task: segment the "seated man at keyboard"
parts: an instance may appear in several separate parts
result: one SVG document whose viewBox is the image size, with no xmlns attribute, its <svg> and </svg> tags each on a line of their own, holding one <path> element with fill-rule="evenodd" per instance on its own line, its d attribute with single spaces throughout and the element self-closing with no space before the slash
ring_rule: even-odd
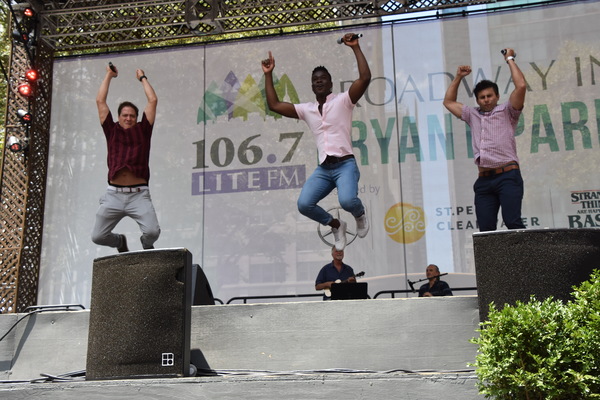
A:
<svg viewBox="0 0 600 400">
<path fill-rule="evenodd" d="M 524 76 L 515 61 L 516 54 L 513 49 L 504 49 L 502 53 L 510 70 L 512 81 L 515 87 L 506 103 L 498 104 L 500 98 L 498 86 L 495 82 L 484 80 L 480 81 L 473 90 L 478 106 L 477 108 L 465 105 L 457 101 L 458 88 L 463 78 L 471 73 L 471 67 L 466 65 L 459 66 L 455 77 L 447 89 L 443 104 L 452 114 L 466 122 L 471 127 L 473 155 L 479 170 L 479 177 L 474 185 L 475 197 L 475 210 L 480 231 L 493 231 L 497 229 L 498 212 L 501 207 L 503 220 L 508 229 L 525 229 L 524 223 L 521 218 L 521 207 L 524 190 L 523 180 L 519 168 L 515 136 L 515 132 L 524 104 L 527 85 Z"/>
<path fill-rule="evenodd" d="M 160 234 L 160 229 L 149 191 L 148 184 L 150 175 L 149 164 L 151 137 L 156 114 L 157 97 L 142 69 L 136 69 L 136 78 L 142 85 L 148 101 L 141 120 L 138 124 L 138 109 L 132 102 L 123 102 L 118 107 L 118 122 L 115 122 L 107 103 L 110 81 L 118 76 L 118 70 L 111 65 L 106 67 L 106 74 L 98 92 L 96 100 L 100 120 L 107 142 L 108 182 L 107 190 L 100 199 L 100 205 L 96 214 L 96 219 L 92 234 L 92 240 L 95 244 L 117 248 L 119 253 L 129 251 L 125 235 L 111 232 L 122 218 L 129 217 L 136 221 L 142 233 L 140 240 L 144 249 L 152 249 Z"/>
<path fill-rule="evenodd" d="M 444 281 L 440 280 L 440 271 L 438 266 L 434 264 L 431 264 L 426 267 L 426 276 L 429 282 L 422 285 L 419 290 L 419 297 L 449 296 L 452 296 L 453 294 L 448 284 Z"/>
</svg>

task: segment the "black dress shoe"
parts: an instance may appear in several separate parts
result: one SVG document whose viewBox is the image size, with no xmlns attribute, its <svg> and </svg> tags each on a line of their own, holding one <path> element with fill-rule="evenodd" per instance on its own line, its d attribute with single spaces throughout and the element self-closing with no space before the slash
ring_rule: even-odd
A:
<svg viewBox="0 0 600 400">
<path fill-rule="evenodd" d="M 119 235 L 121 240 L 120 244 L 117 248 L 117 249 L 119 253 L 128 252 L 129 250 L 127 244 L 126 236 L 124 235 Z"/>
<path fill-rule="evenodd" d="M 152 245 L 149 247 L 147 247 L 145 246 L 143 241 L 141 237 L 140 236 L 140 241 L 144 250 L 149 250 L 154 249 L 154 246 Z"/>
</svg>

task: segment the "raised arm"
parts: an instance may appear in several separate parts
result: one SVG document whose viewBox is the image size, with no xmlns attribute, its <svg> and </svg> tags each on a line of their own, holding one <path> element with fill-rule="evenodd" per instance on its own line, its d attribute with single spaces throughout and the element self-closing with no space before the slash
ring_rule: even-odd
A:
<svg viewBox="0 0 600 400">
<path fill-rule="evenodd" d="M 460 119 L 462 115 L 463 104 L 457 101 L 458 91 L 459 85 L 463 78 L 471 73 L 471 66 L 462 65 L 457 68 L 457 72 L 454 79 L 450 84 L 445 94 L 443 105 L 454 115 Z"/>
<path fill-rule="evenodd" d="M 110 111 L 107 103 L 107 99 L 110 83 L 112 79 L 118 77 L 118 71 L 115 66 L 115 71 L 112 71 L 110 67 L 107 65 L 105 76 L 101 84 L 97 94 L 96 101 L 100 122 L 102 124 L 103 124 Z"/>
<path fill-rule="evenodd" d="M 137 79 L 142 83 L 145 94 L 147 98 L 147 104 L 144 110 L 147 119 L 150 124 L 153 125 L 155 121 L 157 102 L 158 101 L 157 96 L 153 88 L 150 84 L 143 70 L 137 68 L 136 73 Z"/>
<path fill-rule="evenodd" d="M 510 69 L 511 73 L 511 77 L 515 87 L 511 94 L 509 98 L 510 103 L 513 108 L 519 110 L 523 109 L 524 105 L 526 90 L 526 81 L 522 72 L 516 64 L 515 59 L 516 54 L 513 49 L 507 48 L 504 56 L 507 63 Z"/>
<path fill-rule="evenodd" d="M 371 81 L 371 72 L 367 61 L 360 47 L 358 38 L 352 33 L 346 33 L 343 38 L 344 45 L 351 47 L 355 55 L 359 73 L 359 77 L 352 84 L 349 89 L 349 95 L 353 104 L 356 104 L 366 91 Z"/>
<path fill-rule="evenodd" d="M 268 106 L 270 110 L 286 117 L 299 119 L 294 105 L 292 103 L 280 101 L 274 87 L 272 73 L 275 66 L 275 60 L 270 50 L 267 59 L 262 60 L 261 64 L 265 79 L 265 92 Z"/>
</svg>

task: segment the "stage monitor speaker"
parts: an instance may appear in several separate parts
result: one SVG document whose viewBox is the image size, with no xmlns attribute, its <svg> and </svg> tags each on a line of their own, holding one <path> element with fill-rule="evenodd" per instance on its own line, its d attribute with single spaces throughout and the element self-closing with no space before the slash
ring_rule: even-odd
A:
<svg viewBox="0 0 600 400">
<path fill-rule="evenodd" d="M 600 229 L 528 229 L 473 233 L 474 254 L 480 321 L 487 320 L 490 302 L 494 302 L 497 309 L 503 308 L 506 304 L 515 305 L 517 301 L 528 302 L 533 294 L 538 301 L 551 297 L 562 300 L 571 300 L 572 287 L 589 279 L 594 269 L 600 267 Z"/>
<path fill-rule="evenodd" d="M 199 264 L 193 264 L 192 274 L 193 290 L 193 298 L 192 305 L 214 305 L 215 303 L 212 291 L 209 283 L 207 278 Z"/>
<path fill-rule="evenodd" d="M 169 377 L 190 376 L 190 345 L 192 286 L 192 256 L 188 250 L 181 248 L 170 249 L 150 250 L 125 253 L 94 259 L 93 268 L 86 374 L 87 380 Z"/>
</svg>

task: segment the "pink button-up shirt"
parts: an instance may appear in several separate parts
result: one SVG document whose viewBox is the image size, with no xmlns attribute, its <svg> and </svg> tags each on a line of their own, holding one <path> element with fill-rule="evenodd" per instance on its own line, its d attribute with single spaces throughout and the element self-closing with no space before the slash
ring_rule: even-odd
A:
<svg viewBox="0 0 600 400">
<path fill-rule="evenodd" d="M 463 105 L 462 114 L 461 119 L 467 123 L 471 128 L 472 136 L 472 145 L 476 165 L 486 168 L 495 168 L 506 164 L 512 161 L 518 162 L 515 135 L 515 131 L 522 110 L 517 110 L 512 107 L 509 101 L 505 103 L 497 106 L 491 112 L 480 112 L 478 108 Z"/>
<path fill-rule="evenodd" d="M 317 102 L 303 103 L 294 105 L 299 118 L 307 123 L 314 135 L 318 149 L 319 163 L 322 163 L 328 155 L 339 157 L 347 155 L 353 154 L 352 147 L 351 133 L 352 123 L 352 113 L 354 106 L 347 91 L 339 94 L 329 94 L 322 108 L 322 115 L 319 111 Z"/>
</svg>

